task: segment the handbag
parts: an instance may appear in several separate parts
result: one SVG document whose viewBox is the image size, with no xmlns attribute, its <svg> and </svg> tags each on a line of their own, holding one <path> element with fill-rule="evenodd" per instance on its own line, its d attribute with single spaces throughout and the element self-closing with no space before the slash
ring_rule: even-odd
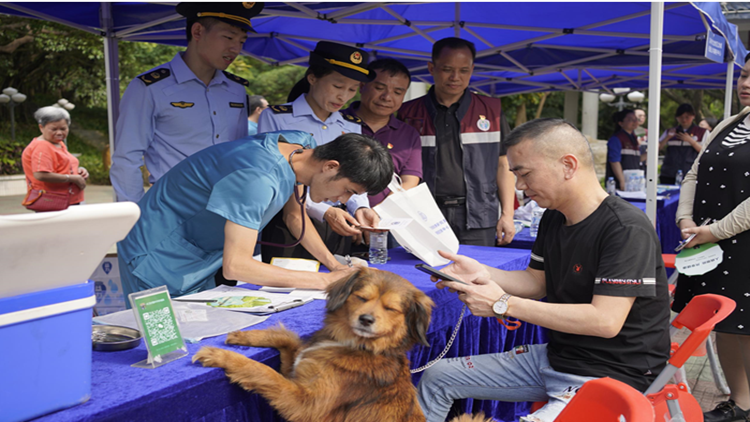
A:
<svg viewBox="0 0 750 422">
<path fill-rule="evenodd" d="M 27 194 L 22 203 L 27 209 L 39 212 L 58 211 L 64 210 L 68 208 L 70 199 L 70 192 L 62 193 L 54 192 L 50 192 L 43 189 L 29 189 Z"/>
<path fill-rule="evenodd" d="M 388 187 L 393 193 L 380 203 L 374 209 L 382 219 L 389 218 L 409 218 L 414 221 L 404 227 L 395 228 L 390 231 L 397 241 L 409 252 L 431 266 L 443 265 L 451 262 L 438 254 L 438 249 L 456 253 L 459 247 L 459 241 L 438 206 L 427 185 L 423 183 L 409 190 L 405 190 L 401 187 L 399 177 L 394 174 L 394 179 Z"/>
<path fill-rule="evenodd" d="M 70 205 L 71 187 L 70 182 L 68 185 L 68 191 L 64 193 L 52 192 L 42 189 L 33 189 L 30 181 L 27 176 L 28 192 L 22 203 L 27 209 L 39 212 L 59 211 L 67 209 Z"/>
</svg>

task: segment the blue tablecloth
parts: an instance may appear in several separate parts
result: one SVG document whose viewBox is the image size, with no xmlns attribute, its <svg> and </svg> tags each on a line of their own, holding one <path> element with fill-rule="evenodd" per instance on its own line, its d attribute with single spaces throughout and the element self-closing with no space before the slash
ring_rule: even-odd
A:
<svg viewBox="0 0 750 422">
<path fill-rule="evenodd" d="M 668 198 L 657 200 L 656 225 L 655 229 L 660 239 L 662 249 L 662 253 L 671 254 L 675 254 L 674 249 L 681 240 L 681 233 L 675 222 L 676 211 L 679 204 L 679 191 L 671 194 Z M 645 212 L 646 210 L 646 201 L 629 200 L 629 202 Z"/>
<path fill-rule="evenodd" d="M 674 191 L 668 198 L 657 200 L 657 206 L 656 225 L 655 229 L 659 237 L 663 253 L 673 254 L 675 248 L 681 239 L 681 234 L 675 222 L 676 209 L 679 203 L 679 191 Z M 504 247 L 506 248 L 525 249 L 531 249 L 535 240 L 530 235 L 529 228 L 525 226 L 522 231 L 516 234 L 512 242 Z M 632 204 L 645 212 L 646 210 L 646 202 L 641 200 L 627 200 Z"/>
<path fill-rule="evenodd" d="M 91 399 L 86 403 L 39 418 L 38 421 L 137 421 L 141 422 L 196 421 L 283 421 L 260 396 L 246 392 L 237 386 L 229 383 L 222 370 L 191 363 L 190 358 L 202 346 L 222 347 L 233 350 L 276 368 L 280 365 L 276 349 L 247 348 L 224 344 L 225 335 L 186 345 L 190 355 L 156 369 L 140 369 L 129 366 L 147 357 L 144 344 L 132 350 L 113 352 L 93 352 Z M 428 294 L 436 303 L 428 336 L 431 347 L 418 346 L 410 353 L 413 368 L 423 365 L 440 353 L 449 339 L 462 307 L 456 295 L 445 290 L 436 289 L 427 275 L 414 269 L 414 265 L 421 262 L 400 248 L 389 251 L 393 259 L 389 263 L 375 267 L 402 275 Z M 468 312 L 448 357 L 504 351 L 518 345 L 545 342 L 544 330 L 527 323 L 517 330 L 509 332 L 493 318 L 474 317 Z M 251 328 L 257 329 L 270 327 L 282 322 L 288 328 L 305 337 L 321 327 L 324 314 L 324 302 L 317 300 L 312 303 L 271 316 L 268 320 Z M 484 263 L 506 270 L 518 270 L 526 268 L 530 254 L 528 250 L 503 249 L 490 247 L 461 246 L 459 253 L 473 257 Z M 474 412 L 481 410 L 501 421 L 512 421 L 527 413 L 528 403 L 501 403 L 489 401 L 465 400 L 456 404 L 456 410 Z M 417 374 L 413 379 L 416 384 L 421 375 Z"/>
</svg>

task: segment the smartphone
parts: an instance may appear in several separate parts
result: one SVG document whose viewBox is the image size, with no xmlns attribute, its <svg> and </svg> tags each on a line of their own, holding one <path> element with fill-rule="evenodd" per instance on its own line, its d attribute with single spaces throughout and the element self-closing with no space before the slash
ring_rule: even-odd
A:
<svg viewBox="0 0 750 422">
<path fill-rule="evenodd" d="M 678 252 L 685 248 L 688 243 L 696 237 L 697 233 L 693 233 L 687 238 L 681 241 L 675 249 L 675 252 Z"/>
<path fill-rule="evenodd" d="M 421 271 L 434 276 L 442 280 L 457 282 L 463 284 L 467 284 L 467 283 L 456 278 L 448 275 L 429 266 L 425 264 L 418 264 L 414 267 Z"/>
</svg>

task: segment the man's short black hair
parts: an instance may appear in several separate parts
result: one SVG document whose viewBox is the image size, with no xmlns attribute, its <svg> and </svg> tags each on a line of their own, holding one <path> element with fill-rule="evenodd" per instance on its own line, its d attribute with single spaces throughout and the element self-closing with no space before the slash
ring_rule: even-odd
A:
<svg viewBox="0 0 750 422">
<path fill-rule="evenodd" d="M 694 116 L 695 116 L 695 111 L 692 105 L 688 103 L 684 103 L 679 105 L 675 113 L 675 117 L 679 117 L 683 114 L 688 113 Z"/>
<path fill-rule="evenodd" d="M 382 58 L 384 59 L 379 59 L 372 62 L 368 65 L 368 70 L 376 72 L 377 75 L 381 72 L 386 72 L 392 76 L 396 76 L 402 74 L 408 79 L 410 84 L 411 79 L 411 75 L 408 69 L 404 64 L 399 61 L 395 59 L 389 58 Z"/>
<path fill-rule="evenodd" d="M 347 178 L 354 183 L 361 185 L 371 194 L 381 193 L 391 181 L 394 170 L 393 161 L 387 149 L 376 140 L 368 136 L 355 133 L 347 133 L 326 144 L 316 147 L 313 152 L 313 158 L 322 161 L 334 160 L 339 162 L 340 167 L 336 179 Z"/>
<path fill-rule="evenodd" d="M 213 26 L 221 22 L 220 20 L 214 18 L 208 17 L 204 17 L 195 20 L 191 20 L 187 21 L 186 26 L 186 36 L 188 43 L 192 40 L 192 36 L 191 29 L 194 23 L 199 23 L 209 32 Z"/>
<path fill-rule="evenodd" d="M 439 57 L 443 49 L 447 48 L 454 49 L 459 49 L 466 48 L 470 50 L 472 58 L 472 61 L 474 61 L 476 57 L 476 50 L 475 45 L 471 42 L 460 38 L 452 37 L 447 37 L 449 38 L 444 38 L 434 43 L 432 51 L 432 62 L 434 63 Z"/>
<path fill-rule="evenodd" d="M 615 130 L 619 132 L 620 128 L 617 124 L 624 121 L 628 114 L 635 113 L 635 109 L 626 108 L 622 110 L 617 112 L 613 115 L 613 121 L 616 125 Z"/>
<path fill-rule="evenodd" d="M 248 109 L 250 114 L 254 113 L 257 108 L 259 107 L 263 107 L 263 103 L 262 100 L 266 99 L 261 95 L 253 95 L 248 97 Z"/>
<path fill-rule="evenodd" d="M 556 128 L 561 127 L 569 127 L 579 133 L 583 139 L 587 139 L 585 137 L 575 125 L 563 119 L 557 118 L 541 118 L 529 121 L 512 130 L 502 142 L 505 149 L 518 144 L 527 139 L 536 139 Z"/>
</svg>

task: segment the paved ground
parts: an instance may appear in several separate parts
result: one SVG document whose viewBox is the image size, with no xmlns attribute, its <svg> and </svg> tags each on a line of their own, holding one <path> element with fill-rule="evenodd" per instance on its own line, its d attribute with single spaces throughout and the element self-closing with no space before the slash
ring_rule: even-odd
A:
<svg viewBox="0 0 750 422">
<path fill-rule="evenodd" d="M 89 204 L 96 203 L 101 203 L 114 202 L 113 191 L 111 186 L 104 186 L 88 185 L 84 191 L 84 201 Z M 16 196 L 0 196 L 0 215 L 27 213 L 33 212 L 22 206 L 21 203 L 25 195 L 20 195 Z"/>
<path fill-rule="evenodd" d="M 727 399 L 717 388 L 714 383 L 710 367 L 707 357 L 691 357 L 686 364 L 686 369 L 689 386 L 693 394 L 701 405 L 704 411 L 712 410 L 716 404 Z M 92 185 L 87 187 L 85 191 L 85 202 L 89 204 L 113 202 L 113 192 L 111 186 L 96 186 Z M 24 195 L 19 196 L 0 196 L 0 215 L 24 213 L 32 212 L 20 205 Z M 676 334 L 675 340 L 680 341 L 685 338 L 686 334 L 680 332 Z"/>
</svg>

